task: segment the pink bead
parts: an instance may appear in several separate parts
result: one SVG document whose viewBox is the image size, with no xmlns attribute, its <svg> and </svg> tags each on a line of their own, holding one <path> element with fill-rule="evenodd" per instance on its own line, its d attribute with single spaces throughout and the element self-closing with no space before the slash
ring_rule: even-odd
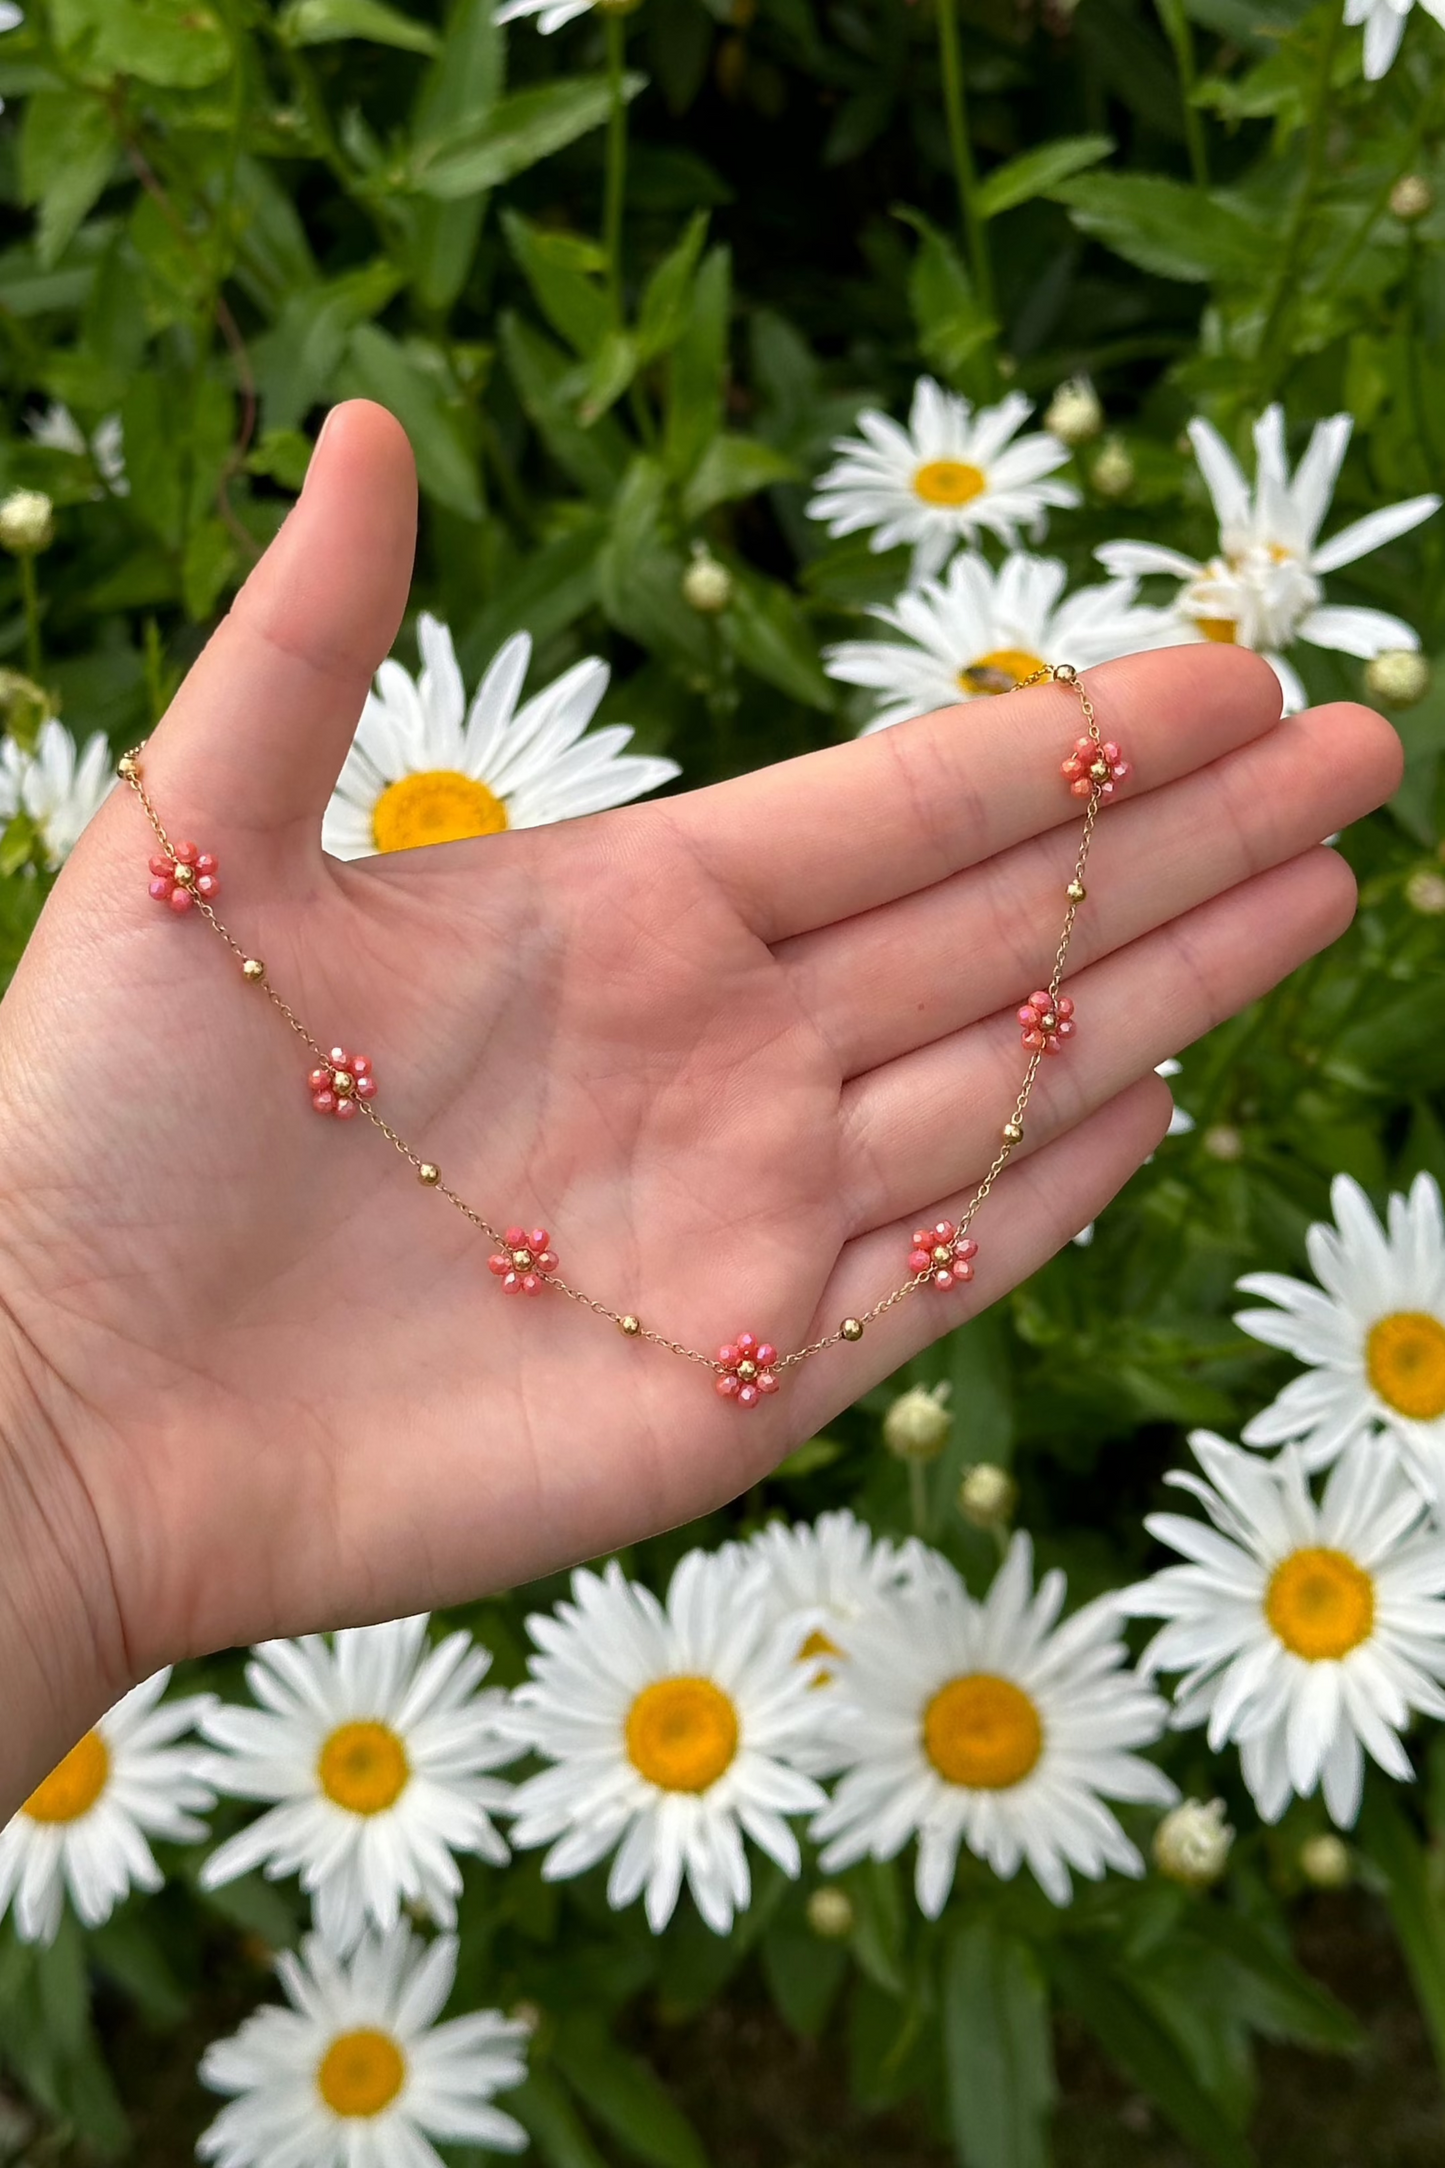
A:
<svg viewBox="0 0 1445 2168">
<path fill-rule="evenodd" d="M 333 1067 L 345 1068 L 348 1064 L 348 1056 L 345 1048 L 334 1046 L 329 1052 L 328 1059 Z"/>
<path fill-rule="evenodd" d="M 932 1238 L 930 1230 L 926 1228 L 914 1229 L 911 1239 L 914 1249 L 926 1249 L 930 1246 Z"/>
<path fill-rule="evenodd" d="M 556 1271 L 558 1261 L 557 1254 L 548 1248 L 536 1253 L 536 1262 L 539 1270 L 546 1275 Z"/>
<path fill-rule="evenodd" d="M 933 1228 L 933 1236 L 936 1243 L 947 1243 L 953 1240 L 955 1232 L 954 1222 L 942 1218 Z"/>
<path fill-rule="evenodd" d="M 753 1357 L 758 1345 L 756 1336 L 750 1332 L 742 1332 L 737 1335 L 736 1345 L 740 1355 L 746 1357 Z"/>
<path fill-rule="evenodd" d="M 718 1395 L 726 1399 L 736 1398 L 741 1392 L 740 1382 L 735 1375 L 729 1372 L 717 1378 L 715 1388 Z"/>
<path fill-rule="evenodd" d="M 174 855 L 177 862 L 194 866 L 197 862 L 200 856 L 199 848 L 195 843 L 187 841 L 181 841 L 174 846 Z"/>
<path fill-rule="evenodd" d="M 1072 1036 L 1076 1030 L 1076 1025 L 1067 1018 L 1061 1018 L 1056 1028 L 1056 1037 L 1061 1040 Z"/>
<path fill-rule="evenodd" d="M 910 1270 L 917 1273 L 929 1270 L 932 1263 L 931 1250 L 923 1248 L 916 1248 L 909 1253 L 908 1263 Z"/>
<path fill-rule="evenodd" d="M 500 1278 L 511 1270 L 510 1260 L 505 1254 L 495 1253 L 488 1257 L 488 1268 L 491 1273 Z"/>
<path fill-rule="evenodd" d="M 778 1360 L 777 1350 L 769 1343 L 763 1342 L 756 1345 L 754 1353 L 754 1360 L 760 1370 L 770 1370 Z"/>
<path fill-rule="evenodd" d="M 1091 785 L 1086 778 L 1081 778 L 1071 783 L 1070 788 L 1071 794 L 1078 798 L 1087 798 L 1091 793 Z"/>
<path fill-rule="evenodd" d="M 214 854 L 202 850 L 195 861 L 197 873 L 201 875 L 217 873 L 218 868 L 218 861 Z"/>
<path fill-rule="evenodd" d="M 168 900 L 172 893 L 172 883 L 169 876 L 157 876 L 149 881 L 149 894 L 153 899 L 164 902 Z"/>
<path fill-rule="evenodd" d="M 172 862 L 162 854 L 154 854 L 149 860 L 149 869 L 152 874 L 168 881 L 173 877 L 173 871 Z"/>
<path fill-rule="evenodd" d="M 964 1237 L 957 1243 L 956 1252 L 958 1258 L 965 1261 L 972 1258 L 978 1254 L 978 1243 L 971 1238 Z"/>
<path fill-rule="evenodd" d="M 1041 1014 L 1048 1013 L 1050 1006 L 1050 997 L 1047 990 L 1037 990 L 1029 996 L 1029 1005 Z"/>
<path fill-rule="evenodd" d="M 337 1105 L 336 1096 L 328 1089 L 317 1090 L 312 1097 L 313 1108 L 318 1114 L 327 1115 L 335 1111 Z"/>
<path fill-rule="evenodd" d="M 958 1260 L 953 1268 L 955 1278 L 961 1282 L 969 1282 L 974 1276 L 974 1266 L 966 1261 Z"/>
<path fill-rule="evenodd" d="M 1017 1021 L 1026 1030 L 1030 1029 L 1036 1022 L 1036 1013 L 1030 1004 L 1020 1007 L 1017 1013 Z"/>
<path fill-rule="evenodd" d="M 183 914 L 193 909 L 194 899 L 189 889 L 177 886 L 167 899 L 172 910 L 179 914 Z"/>
<path fill-rule="evenodd" d="M 359 1077 L 369 1074 L 372 1066 L 370 1059 L 362 1054 L 354 1054 L 351 1060 L 351 1066 L 353 1074 Z"/>
<path fill-rule="evenodd" d="M 740 1352 L 738 1346 L 731 1344 L 723 1344 L 718 1351 L 717 1360 L 725 1369 L 734 1370 L 740 1358 Z"/>
<path fill-rule="evenodd" d="M 524 1229 L 519 1226 L 509 1226 L 505 1231 L 504 1236 L 505 1243 L 509 1249 L 516 1249 L 526 1246 L 526 1234 Z"/>
<path fill-rule="evenodd" d="M 368 1075 L 363 1075 L 356 1078 L 355 1089 L 359 1098 L 369 1100 L 375 1096 L 378 1089 L 375 1078 Z"/>
<path fill-rule="evenodd" d="M 771 1369 L 763 1369 L 756 1380 L 758 1391 L 763 1394 L 768 1395 L 775 1393 L 780 1389 L 780 1381 Z"/>
<path fill-rule="evenodd" d="M 752 1383 L 747 1383 L 740 1386 L 736 1397 L 739 1405 L 746 1408 L 750 1408 L 756 1405 L 760 1396 L 758 1386 Z"/>
<path fill-rule="evenodd" d="M 543 1282 L 534 1274 L 529 1272 L 523 1275 L 521 1283 L 522 1291 L 527 1295 L 532 1296 L 540 1292 Z"/>
<path fill-rule="evenodd" d="M 509 1268 L 502 1282 L 503 1291 L 510 1293 L 519 1292 L 521 1284 L 520 1276 L 516 1270 Z"/>
<path fill-rule="evenodd" d="M 1037 1051 L 1044 1047 L 1047 1043 L 1043 1034 L 1036 1029 L 1026 1031 L 1023 1035 L 1022 1043 L 1026 1050 Z"/>
<path fill-rule="evenodd" d="M 307 1080 L 309 1088 L 314 1092 L 330 1089 L 331 1073 L 327 1067 L 317 1067 L 310 1072 Z"/>
<path fill-rule="evenodd" d="M 208 899 L 220 892 L 220 884 L 218 876 L 211 874 L 199 874 L 195 884 L 197 892 L 202 896 Z"/>
<path fill-rule="evenodd" d="M 1100 749 L 1104 760 L 1111 765 L 1118 763 L 1121 758 L 1121 750 L 1118 744 L 1113 741 L 1105 740 L 1102 744 Z"/>
<path fill-rule="evenodd" d="M 933 1284 L 938 1288 L 945 1291 L 952 1288 L 954 1284 L 954 1275 L 949 1269 L 941 1268 L 933 1274 Z"/>
<path fill-rule="evenodd" d="M 359 1112 L 356 1102 L 350 1098 L 339 1098 L 336 1105 L 335 1114 L 338 1120 L 348 1121 L 356 1118 Z"/>
</svg>

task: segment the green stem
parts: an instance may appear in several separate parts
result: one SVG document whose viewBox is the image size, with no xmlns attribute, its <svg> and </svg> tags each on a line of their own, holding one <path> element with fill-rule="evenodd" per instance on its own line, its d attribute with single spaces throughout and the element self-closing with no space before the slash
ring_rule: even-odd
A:
<svg viewBox="0 0 1445 2168">
<path fill-rule="evenodd" d="M 907 1464 L 909 1483 L 910 1509 L 914 1533 L 920 1538 L 926 1538 L 929 1524 L 929 1505 L 927 1472 L 924 1463 L 910 1459 Z"/>
<path fill-rule="evenodd" d="M 986 225 L 978 204 L 978 183 L 969 140 L 965 88 L 958 27 L 957 0 L 938 0 L 938 33 L 943 94 L 947 131 L 959 202 L 961 225 L 979 298 L 988 316 L 996 319 L 995 291 Z"/>
<path fill-rule="evenodd" d="M 1323 34 L 1318 68 L 1312 94 L 1304 173 L 1280 257 L 1280 267 L 1259 348 L 1263 395 L 1268 398 L 1278 377 L 1277 352 L 1298 281 L 1301 255 L 1323 176 L 1331 109 L 1331 77 L 1343 21 L 1342 10 L 1331 8 Z"/>
<path fill-rule="evenodd" d="M 43 666 L 39 595 L 34 556 L 27 552 L 19 556 L 18 561 L 26 627 L 27 675 L 35 682 L 39 682 Z"/>
<path fill-rule="evenodd" d="M 1180 0 L 1157 0 L 1160 18 L 1173 50 L 1179 75 L 1184 129 L 1192 179 L 1201 188 L 1208 186 L 1210 179 L 1202 116 L 1194 101 L 1197 79 L 1192 28 Z"/>
<path fill-rule="evenodd" d="M 625 29 L 622 14 L 608 13 L 605 17 L 607 73 L 611 100 L 606 149 L 603 243 L 607 264 L 607 280 L 616 322 L 623 321 L 622 247 L 627 153 L 627 119 L 624 87 Z"/>
</svg>

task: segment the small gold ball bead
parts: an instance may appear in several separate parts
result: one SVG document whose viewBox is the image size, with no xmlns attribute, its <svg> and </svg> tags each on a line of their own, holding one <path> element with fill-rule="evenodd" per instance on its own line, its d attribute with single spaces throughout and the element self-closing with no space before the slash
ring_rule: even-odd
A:
<svg viewBox="0 0 1445 2168">
<path fill-rule="evenodd" d="M 266 967 L 263 960 L 255 957 L 246 957 L 242 964 L 242 974 L 245 981 L 252 984 L 260 983 L 264 979 Z"/>
<path fill-rule="evenodd" d="M 1039 1029 L 1046 1031 L 1052 1031 L 1057 1027 L 1058 1021 L 1057 1013 L 1049 1010 L 1039 1021 Z"/>
<path fill-rule="evenodd" d="M 440 1168 L 434 1163 L 423 1161 L 418 1165 L 417 1172 L 419 1181 L 425 1186 L 436 1186 L 440 1180 Z"/>
<path fill-rule="evenodd" d="M 758 1373 L 756 1364 L 747 1358 L 738 1363 L 736 1373 L 740 1380 L 746 1383 L 755 1379 Z"/>
<path fill-rule="evenodd" d="M 947 1266 L 952 1262 L 953 1252 L 950 1246 L 946 1244 L 939 1244 L 934 1247 L 932 1253 L 934 1262 L 942 1266 Z"/>
<path fill-rule="evenodd" d="M 839 1329 L 841 1338 L 847 1342 L 856 1342 L 862 1338 L 864 1331 L 864 1326 L 862 1321 L 854 1317 L 846 1317 L 842 1322 Z"/>
<path fill-rule="evenodd" d="M 1016 1144 L 1022 1140 L 1023 1132 L 1022 1125 L 1015 1121 L 1009 1121 L 1002 1128 L 1002 1139 L 1009 1144 Z"/>
<path fill-rule="evenodd" d="M 1092 779 L 1101 782 L 1108 780 L 1110 772 L 1107 762 L 1100 760 L 1093 763 L 1089 771 Z"/>
<path fill-rule="evenodd" d="M 1067 887 L 1066 894 L 1069 901 L 1079 903 L 1085 900 L 1087 892 L 1083 882 L 1074 879 Z"/>
<path fill-rule="evenodd" d="M 524 1247 L 513 1250 L 511 1254 L 513 1264 L 519 1269 L 525 1270 L 531 1266 L 533 1261 L 531 1250 Z"/>
<path fill-rule="evenodd" d="M 335 1069 L 332 1073 L 332 1087 L 338 1096 L 344 1097 L 348 1096 L 353 1092 L 355 1080 L 349 1072 Z"/>
<path fill-rule="evenodd" d="M 637 1337 L 641 1331 L 641 1324 L 639 1318 L 631 1314 L 625 1314 L 618 1319 L 618 1325 L 621 1332 L 628 1337 Z"/>
<path fill-rule="evenodd" d="M 184 887 L 190 887 L 194 885 L 196 878 L 195 868 L 189 864 L 177 862 L 173 870 L 173 878 L 178 885 Z"/>
<path fill-rule="evenodd" d="M 118 772 L 121 778 L 128 781 L 133 780 L 139 776 L 139 764 L 134 755 L 128 753 L 122 756 L 118 764 Z"/>
</svg>

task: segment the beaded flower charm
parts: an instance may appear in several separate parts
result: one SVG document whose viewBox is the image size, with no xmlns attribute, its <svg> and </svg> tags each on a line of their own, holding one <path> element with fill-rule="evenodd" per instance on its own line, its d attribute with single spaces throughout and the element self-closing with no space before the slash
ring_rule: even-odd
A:
<svg viewBox="0 0 1445 2168">
<path fill-rule="evenodd" d="M 914 1229 L 908 1263 L 914 1274 L 928 1274 L 932 1285 L 945 1292 L 956 1284 L 971 1281 L 974 1275 L 972 1260 L 978 1253 L 978 1243 L 957 1230 L 952 1220 L 942 1219 L 931 1228 Z"/>
<path fill-rule="evenodd" d="M 545 1228 L 535 1228 L 529 1233 L 521 1226 L 510 1226 L 504 1233 L 505 1251 L 494 1254 L 488 1258 L 489 1271 L 499 1279 L 504 1292 L 535 1296 L 541 1292 L 558 1267 L 558 1256 L 549 1245 L 549 1234 Z"/>
<path fill-rule="evenodd" d="M 1031 993 L 1027 1003 L 1019 1008 L 1016 1017 L 1022 1029 L 1022 1045 L 1029 1051 L 1056 1054 L 1062 1051 L 1063 1042 L 1074 1035 L 1076 1027 L 1073 1021 L 1074 1005 L 1070 998 L 1061 994 L 1052 1001 L 1046 989 Z"/>
<path fill-rule="evenodd" d="M 1082 736 L 1076 740 L 1074 752 L 1063 762 L 1061 772 L 1070 785 L 1071 794 L 1079 798 L 1088 798 L 1096 788 L 1101 798 L 1107 799 L 1113 796 L 1117 785 L 1126 780 L 1131 771 L 1117 742 Z"/>
<path fill-rule="evenodd" d="M 324 1063 L 312 1069 L 307 1078 L 313 1109 L 319 1114 L 345 1120 L 354 1119 L 360 1110 L 359 1102 L 375 1097 L 377 1087 L 369 1058 L 362 1054 L 351 1054 L 341 1047 L 333 1047 Z"/>
<path fill-rule="evenodd" d="M 740 1332 L 734 1342 L 719 1347 L 716 1366 L 718 1373 L 716 1388 L 718 1395 L 743 1408 L 756 1407 L 761 1397 L 775 1393 L 779 1388 L 779 1381 L 773 1370 L 778 1358 L 777 1351 L 770 1343 L 760 1342 L 752 1332 Z"/>
<path fill-rule="evenodd" d="M 183 841 L 175 845 L 173 857 L 157 853 L 149 859 L 149 893 L 155 900 L 166 904 L 178 914 L 189 912 L 198 899 L 210 900 L 220 892 L 218 862 L 214 854 L 203 851 L 193 842 Z"/>
</svg>

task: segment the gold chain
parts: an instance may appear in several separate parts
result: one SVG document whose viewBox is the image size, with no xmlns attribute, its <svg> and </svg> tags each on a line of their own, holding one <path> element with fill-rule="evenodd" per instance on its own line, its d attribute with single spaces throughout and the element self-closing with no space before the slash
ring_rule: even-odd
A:
<svg viewBox="0 0 1445 2168">
<path fill-rule="evenodd" d="M 271 981 L 262 960 L 251 955 L 232 935 L 206 894 L 198 890 L 193 868 L 182 863 L 142 778 L 139 745 L 119 762 L 119 773 L 141 804 L 173 881 L 189 890 L 191 904 L 240 962 L 245 981 L 262 992 L 293 1034 L 302 1041 L 322 1066 L 332 1067 L 329 1055 Z M 1084 877 L 1105 789 L 1098 765 L 1089 768 L 1090 788 L 1063 923 L 1047 988 L 1051 1008 L 1057 1004 L 1079 907 L 1085 897 Z M 443 1180 L 436 1164 L 423 1158 L 366 1099 L 357 1098 L 355 1107 L 415 1171 L 422 1184 L 436 1192 L 503 1252 L 509 1239 Z M 1043 1056 L 1043 1048 L 1032 1051 L 1010 1117 L 1002 1129 L 1000 1147 L 962 1211 L 954 1236 L 962 1240 L 1022 1140 L 1024 1121 Z M 568 1283 L 555 1271 L 548 1274 L 544 1284 L 618 1327 L 627 1337 L 641 1340 L 716 1373 L 721 1385 L 731 1368 L 714 1356 L 667 1337 Z M 914 1272 L 859 1316 L 846 1318 L 835 1331 L 775 1359 L 773 1373 L 785 1371 L 834 1346 L 858 1340 L 866 1328 L 934 1279 L 930 1268 Z M 1043 665 L 1013 688 L 1019 691 L 1050 680 L 1076 692 L 1089 739 L 1101 751 L 1103 743 L 1093 704 L 1073 665 Z"/>
</svg>

